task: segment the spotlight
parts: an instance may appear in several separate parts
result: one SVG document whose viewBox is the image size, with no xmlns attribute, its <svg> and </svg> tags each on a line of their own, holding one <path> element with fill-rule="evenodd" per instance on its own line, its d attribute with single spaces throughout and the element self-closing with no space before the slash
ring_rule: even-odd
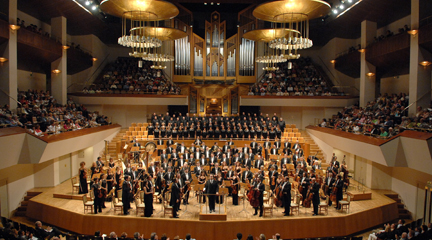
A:
<svg viewBox="0 0 432 240">
<path fill-rule="evenodd" d="M 333 9 L 333 13 L 336 14 L 338 13 L 338 10 L 337 9 Z"/>
<path fill-rule="evenodd" d="M 348 3 L 352 3 L 352 0 L 348 0 Z"/>
<path fill-rule="evenodd" d="M 204 2 L 204 5 L 207 5 L 207 2 Z"/>
<path fill-rule="evenodd" d="M 218 5 L 220 5 L 219 1 L 217 4 Z"/>
<path fill-rule="evenodd" d="M 91 9 L 94 10 L 98 9 L 97 8 L 96 4 L 95 6 L 94 4 Z"/>
<path fill-rule="evenodd" d="M 344 5 L 342 3 L 339 7 L 340 9 L 344 9 Z"/>
<path fill-rule="evenodd" d="M 85 5 L 88 6 L 92 3 L 91 2 L 87 0 L 86 2 L 85 0 Z"/>
<path fill-rule="evenodd" d="M 211 1 L 211 5 L 214 5 L 213 1 L 212 3 Z"/>
</svg>

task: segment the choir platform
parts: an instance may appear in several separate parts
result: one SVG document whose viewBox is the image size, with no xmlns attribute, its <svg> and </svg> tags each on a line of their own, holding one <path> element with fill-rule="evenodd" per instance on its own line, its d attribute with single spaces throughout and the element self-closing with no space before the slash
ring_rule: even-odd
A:
<svg viewBox="0 0 432 240">
<path fill-rule="evenodd" d="M 99 229 L 102 233 L 117 232 L 125 232 L 131 235 L 138 230 L 148 236 L 151 232 L 165 233 L 169 236 L 190 234 L 197 239 L 233 239 L 238 232 L 258 236 L 261 232 L 270 237 L 278 231 L 284 239 L 305 238 L 312 238 L 336 236 L 348 236 L 398 218 L 397 202 L 386 196 L 386 192 L 381 190 L 377 191 L 366 188 L 357 182 L 352 180 L 347 192 L 350 196 L 349 208 L 342 211 L 334 209 L 334 205 L 328 208 L 328 213 L 324 210 L 317 216 L 312 216 L 312 208 L 305 208 L 300 206 L 298 213 L 291 212 L 291 216 L 283 216 L 283 208 L 274 208 L 266 213 L 263 217 L 253 216 L 254 210 L 247 200 L 239 200 L 239 205 L 233 206 L 231 197 L 227 197 L 219 212 L 217 204 L 215 215 L 226 214 L 226 219 L 212 220 L 200 219 L 200 208 L 205 209 L 204 204 L 199 204 L 195 193 L 191 192 L 188 206 L 181 203 L 181 209 L 178 219 L 171 218 L 169 206 L 165 206 L 155 199 L 153 206 L 155 210 L 151 218 L 143 217 L 142 212 L 136 214 L 137 209 L 135 203 L 131 203 L 132 209 L 129 215 L 123 215 L 122 211 L 115 211 L 114 207 L 111 202 L 105 202 L 106 207 L 100 214 L 95 214 L 91 211 L 84 211 L 83 195 L 74 193 L 70 179 L 55 187 L 33 189 L 28 192 L 41 193 L 29 200 L 27 211 L 27 218 L 40 220 L 49 225 L 53 225 L 78 234 L 92 234 Z M 344 192 L 344 200 L 348 195 Z"/>
</svg>

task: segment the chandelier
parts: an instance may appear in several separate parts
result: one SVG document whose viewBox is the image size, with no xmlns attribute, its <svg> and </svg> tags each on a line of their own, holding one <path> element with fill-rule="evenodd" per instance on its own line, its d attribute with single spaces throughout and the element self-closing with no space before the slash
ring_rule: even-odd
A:
<svg viewBox="0 0 432 240">
<path fill-rule="evenodd" d="M 170 20 L 180 14 L 178 9 L 173 3 L 156 0 L 103 0 L 100 5 L 100 9 L 104 12 L 122 18 L 122 34 L 118 39 L 118 44 L 125 47 L 131 48 L 130 56 L 154 62 L 153 69 L 164 69 L 167 67 L 160 64 L 166 62 L 174 61 L 174 56 L 170 55 L 159 50 L 163 45 L 164 41 L 170 41 L 187 36 L 187 33 L 178 29 L 158 26 L 160 21 Z"/>
<path fill-rule="evenodd" d="M 306 49 L 312 47 L 313 43 L 309 36 L 309 20 L 326 15 L 330 9 L 330 6 L 327 2 L 319 0 L 282 0 L 264 3 L 254 9 L 253 14 L 256 18 L 264 21 L 271 22 L 273 29 L 261 29 L 249 31 L 242 36 L 251 40 L 264 42 L 269 51 L 262 56 L 257 57 L 256 62 L 268 65 L 262 69 L 269 71 L 279 70 L 274 65 L 274 64 L 300 58 L 300 54 L 297 54 L 297 50 Z"/>
</svg>

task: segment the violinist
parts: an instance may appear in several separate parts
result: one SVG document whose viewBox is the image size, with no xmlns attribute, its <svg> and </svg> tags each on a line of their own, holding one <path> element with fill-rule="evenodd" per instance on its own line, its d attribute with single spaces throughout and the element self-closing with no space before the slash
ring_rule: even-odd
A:
<svg viewBox="0 0 432 240">
<path fill-rule="evenodd" d="M 181 172 L 182 170 L 182 169 L 187 163 L 183 157 L 183 155 L 180 155 L 180 159 L 179 157 L 178 161 L 177 165 L 178 163 L 177 168 L 178 170 L 179 168 Z"/>
<path fill-rule="evenodd" d="M 80 164 L 79 173 L 79 183 L 80 185 L 79 190 L 79 194 L 84 194 L 88 193 L 87 175 L 87 169 L 85 167 L 85 162 L 81 162 Z"/>
<path fill-rule="evenodd" d="M 224 180 L 222 176 L 222 172 L 218 172 L 217 175 L 215 173 L 215 179 L 217 182 L 219 186 L 219 188 L 223 188 L 224 186 L 224 182 L 223 182 Z M 221 204 L 223 204 L 223 201 L 224 197 L 225 196 L 221 195 L 217 197 L 216 198 L 216 203 Z"/>
<path fill-rule="evenodd" d="M 337 188 L 336 193 L 336 209 L 339 210 L 341 209 L 340 200 L 342 200 L 343 196 L 343 183 L 341 175 L 337 175 L 337 179 L 334 184 L 335 185 L 333 186 Z"/>
<path fill-rule="evenodd" d="M 280 160 L 281 164 L 281 169 L 283 165 L 291 163 L 291 157 L 290 159 L 286 153 L 282 156 L 284 157 Z"/>
<path fill-rule="evenodd" d="M 195 163 L 197 164 L 196 165 L 194 169 L 194 172 L 197 178 L 202 174 L 200 173 L 205 171 L 204 170 L 199 161 Z"/>
<path fill-rule="evenodd" d="M 183 189 L 184 194 L 184 198 L 183 202 L 185 205 L 188 204 L 189 194 L 190 190 L 190 186 L 193 180 L 192 177 L 191 173 L 189 172 L 189 168 L 185 167 L 187 168 L 184 168 L 183 173 L 181 176 L 182 180 L 183 181 L 185 185 Z"/>
<path fill-rule="evenodd" d="M 94 195 L 94 200 L 93 198 L 94 204 L 94 214 L 101 213 L 102 211 L 102 206 L 103 204 L 102 199 L 100 194 L 99 194 L 101 190 L 101 186 L 99 182 L 99 178 L 94 178 L 93 181 L 94 181 L 91 188 L 92 188 Z"/>
<path fill-rule="evenodd" d="M 254 168 L 260 169 L 262 165 L 263 166 L 264 165 L 264 161 L 263 161 L 261 156 L 259 155 L 258 154 L 258 159 L 256 160 L 254 164 Z"/>
<path fill-rule="evenodd" d="M 240 180 L 237 173 L 235 172 L 232 173 L 234 174 L 231 181 L 232 194 L 233 204 L 234 205 L 238 205 L 238 193 L 240 189 Z"/>
<path fill-rule="evenodd" d="M 100 182 L 101 200 L 101 202 L 102 208 L 106 208 L 105 204 L 107 192 L 109 188 L 108 189 L 107 175 L 102 173 L 101 175 Z"/>
<path fill-rule="evenodd" d="M 206 173 L 205 171 L 201 171 L 199 176 L 198 177 L 198 184 L 205 184 L 206 180 Z M 199 202 L 201 202 L 202 194 L 202 192 L 200 192 L 199 195 Z M 203 201 L 204 204 L 206 202 L 206 198 L 204 196 Z"/>
<path fill-rule="evenodd" d="M 278 173 L 275 169 L 273 165 L 272 167 L 271 165 L 270 170 L 268 173 L 268 175 L 270 183 L 270 188 L 273 192 L 275 189 L 276 185 L 276 181 L 278 177 Z"/>
<path fill-rule="evenodd" d="M 281 175 L 283 175 L 285 177 L 289 175 L 288 172 L 287 168 L 285 164 L 283 164 L 281 170 Z"/>
<path fill-rule="evenodd" d="M 109 169 L 108 168 L 106 177 L 107 187 L 107 192 L 111 191 L 112 188 L 113 190 L 114 182 L 114 174 L 113 174 L 111 169 Z M 106 200 L 106 201 L 110 201 L 111 199 L 109 198 L 107 199 Z"/>
<path fill-rule="evenodd" d="M 271 162 L 268 167 L 268 170 L 269 172 L 272 166 L 276 172 L 278 169 L 278 167 L 276 163 L 276 159 L 272 159 Z"/>
<path fill-rule="evenodd" d="M 147 217 L 151 217 L 151 216 L 153 213 L 153 201 L 154 187 L 152 181 L 152 175 L 148 174 L 147 176 L 147 173 L 144 177 L 145 181 L 144 182 L 144 188 L 143 186 L 144 192 L 144 201 L 145 205 L 144 216 Z"/>
<path fill-rule="evenodd" d="M 325 180 L 325 187 L 324 191 L 326 195 L 330 196 L 333 190 L 333 188 L 335 181 L 334 176 L 332 172 L 327 172 L 327 178 Z M 332 202 L 330 197 L 328 205 L 331 206 L 332 206 Z"/>
<path fill-rule="evenodd" d="M 319 188 L 320 188 L 318 183 L 317 183 L 315 178 L 312 178 L 311 183 L 311 190 L 310 190 L 313 195 L 312 200 L 313 208 L 313 212 L 314 212 L 313 216 L 317 216 L 318 214 L 318 206 L 320 202 L 319 193 Z"/>
<path fill-rule="evenodd" d="M 254 215 L 257 215 L 258 213 L 258 208 L 260 209 L 260 213 L 259 217 L 262 217 L 263 213 L 263 193 L 265 189 L 265 187 L 263 183 L 261 178 L 256 178 L 256 181 L 253 187 L 254 187 L 255 190 L 259 192 L 258 197 L 259 204 L 258 207 L 255 207 L 255 211 Z"/>
<path fill-rule="evenodd" d="M 156 170 L 155 177 L 156 175 L 155 183 L 155 187 L 154 185 L 155 191 L 156 192 L 158 192 L 160 196 L 162 193 L 162 186 L 163 178 L 164 174 L 161 168 L 157 167 L 156 166 Z M 160 197 L 159 202 L 162 202 L 162 200 Z"/>
<path fill-rule="evenodd" d="M 265 174 L 265 170 L 263 165 L 262 165 L 256 175 L 258 175 L 254 178 L 259 177 L 260 177 L 264 179 L 266 175 Z"/>
<path fill-rule="evenodd" d="M 283 195 L 283 203 L 285 211 L 283 212 L 285 217 L 290 215 L 291 197 L 291 184 L 289 181 L 289 177 L 287 176 L 285 176 L 284 181 L 281 186 L 282 191 Z"/>
<path fill-rule="evenodd" d="M 211 173 L 215 175 L 216 177 L 220 172 L 221 174 L 221 170 L 218 163 L 216 162 L 214 166 L 211 170 Z"/>
<path fill-rule="evenodd" d="M 115 194 L 116 192 L 116 197 L 117 195 L 117 191 L 121 189 L 122 185 L 121 186 L 121 182 L 123 179 L 123 174 L 122 170 L 120 166 L 118 166 L 117 165 L 116 170 L 114 178 L 114 185 L 116 189 Z"/>
<path fill-rule="evenodd" d="M 303 204 L 306 197 L 310 183 L 310 179 L 307 177 L 307 173 L 305 172 L 303 172 L 303 175 L 300 180 L 299 184 L 302 189 L 301 193 L 303 197 Z"/>
</svg>

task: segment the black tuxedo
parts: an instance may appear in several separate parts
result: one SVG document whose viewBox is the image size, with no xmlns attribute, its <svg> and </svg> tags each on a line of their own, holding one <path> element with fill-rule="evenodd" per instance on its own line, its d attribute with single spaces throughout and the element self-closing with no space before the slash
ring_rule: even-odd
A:
<svg viewBox="0 0 432 240">
<path fill-rule="evenodd" d="M 204 158 L 200 158 L 199 161 L 201 166 L 205 166 L 209 164 L 208 163 L 206 159 Z"/>
<path fill-rule="evenodd" d="M 295 143 L 293 146 L 293 149 L 297 149 L 302 147 L 301 146 L 299 143 Z"/>
<path fill-rule="evenodd" d="M 201 166 L 198 167 L 197 165 L 194 170 L 196 176 L 199 177 L 199 175 L 200 175 L 202 171 L 204 171 L 203 167 Z"/>
<path fill-rule="evenodd" d="M 213 179 L 214 180 L 208 180 L 205 185 L 204 192 L 207 194 L 214 194 L 218 193 L 219 189 L 218 183 L 217 181 Z M 210 211 L 214 211 L 215 209 L 215 202 L 216 196 L 214 195 L 208 195 L 209 203 L 209 207 Z"/>
<path fill-rule="evenodd" d="M 267 141 L 265 142 L 264 143 L 264 148 L 267 148 L 265 149 L 270 148 L 271 148 L 271 142 Z"/>
<path fill-rule="evenodd" d="M 172 140 L 167 140 L 166 145 L 167 147 L 173 145 L 174 143 L 174 141 Z"/>
<path fill-rule="evenodd" d="M 177 147 L 177 152 L 180 153 L 185 153 L 186 149 L 186 147 L 181 145 Z"/>
<path fill-rule="evenodd" d="M 222 149 L 222 150 L 224 153 L 228 152 L 228 149 L 230 149 L 230 146 L 228 145 L 224 145 Z"/>
<path fill-rule="evenodd" d="M 220 171 L 221 173 L 221 168 L 219 167 L 216 168 L 215 166 L 213 169 L 212 167 L 211 173 L 215 175 L 216 176 Z"/>
<path fill-rule="evenodd" d="M 222 158 L 221 161 L 221 166 L 223 162 L 225 162 L 227 166 L 228 164 L 228 166 L 231 165 L 231 161 L 230 158 L 226 157 L 228 158 Z"/>
<path fill-rule="evenodd" d="M 130 203 L 132 199 L 132 186 L 130 182 L 125 180 L 122 186 L 122 199 L 124 215 L 127 215 L 130 208 Z"/>
<path fill-rule="evenodd" d="M 236 162 L 241 162 L 241 158 L 239 157 L 234 157 L 232 161 L 232 165 L 235 165 Z"/>
<path fill-rule="evenodd" d="M 167 154 L 171 154 L 173 150 L 174 149 L 170 146 L 166 148 L 166 152 Z"/>
<path fill-rule="evenodd" d="M 281 145 L 281 142 L 277 141 L 275 141 L 274 144 L 275 145 L 277 149 L 279 149 Z"/>
<path fill-rule="evenodd" d="M 282 158 L 280 162 L 281 162 L 281 169 L 284 164 L 288 164 L 291 163 L 291 159 L 287 157 L 283 157 L 285 158 Z"/>
<path fill-rule="evenodd" d="M 244 167 L 251 167 L 252 165 L 252 160 L 248 158 L 247 157 L 244 161 L 244 165 L 243 163 Z"/>
<path fill-rule="evenodd" d="M 277 155 L 278 153 L 278 149 L 274 148 L 272 148 L 270 152 L 271 155 Z"/>
<path fill-rule="evenodd" d="M 291 146 L 291 143 L 289 142 L 285 142 L 284 144 L 284 148 L 289 148 L 290 150 Z"/>
<path fill-rule="evenodd" d="M 313 183 L 311 190 L 312 195 L 313 193 L 313 197 L 312 199 L 314 215 L 318 215 L 318 206 L 320 202 L 319 195 L 319 184 L 315 182 L 316 183 Z"/>
<path fill-rule="evenodd" d="M 160 138 L 157 142 L 157 145 L 163 145 L 164 143 L 165 142 L 161 139 Z"/>
<path fill-rule="evenodd" d="M 173 183 L 171 189 L 171 200 L 170 204 L 173 208 L 173 217 L 177 217 L 177 212 L 179 208 L 180 204 L 180 188 L 178 184 L 179 183 Z"/>
<path fill-rule="evenodd" d="M 253 176 L 252 177 L 252 172 L 247 170 L 246 169 L 243 173 L 242 171 L 241 178 L 243 183 L 247 182 L 246 181 L 246 179 L 248 179 L 250 183 L 250 179 L 251 180 Z"/>
<path fill-rule="evenodd" d="M 291 198 L 291 183 L 288 181 L 282 185 L 283 201 L 284 206 L 285 210 L 285 215 L 289 215 L 290 214 Z"/>
<path fill-rule="evenodd" d="M 164 178 L 167 184 L 167 185 L 172 182 L 173 178 L 174 180 L 174 174 L 175 176 L 174 172 L 169 172 L 165 173 L 165 174 Z"/>
<path fill-rule="evenodd" d="M 259 160 L 256 160 L 254 164 L 254 168 L 260 169 L 260 167 L 264 165 L 264 161 L 261 159 L 257 159 Z"/>
</svg>

